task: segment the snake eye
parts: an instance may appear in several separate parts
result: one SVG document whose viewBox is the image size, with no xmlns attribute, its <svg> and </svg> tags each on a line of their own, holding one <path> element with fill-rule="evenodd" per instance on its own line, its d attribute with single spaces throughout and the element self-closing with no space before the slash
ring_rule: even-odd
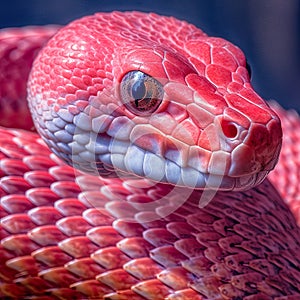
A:
<svg viewBox="0 0 300 300">
<path fill-rule="evenodd" d="M 122 101 L 128 110 L 137 115 L 146 116 L 152 113 L 157 110 L 162 101 L 163 95 L 163 87 L 161 83 L 152 77 L 140 71 L 130 71 L 124 76 L 122 80 L 120 89 Z"/>
</svg>

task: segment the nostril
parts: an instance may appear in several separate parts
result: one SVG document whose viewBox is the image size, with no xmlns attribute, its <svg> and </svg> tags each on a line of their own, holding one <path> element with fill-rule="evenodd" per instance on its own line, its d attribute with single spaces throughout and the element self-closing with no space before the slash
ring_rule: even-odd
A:
<svg viewBox="0 0 300 300">
<path fill-rule="evenodd" d="M 221 125 L 222 130 L 224 135 L 228 138 L 234 138 L 236 137 L 238 133 L 238 129 L 236 125 L 232 122 L 230 121 L 222 120 Z"/>
</svg>

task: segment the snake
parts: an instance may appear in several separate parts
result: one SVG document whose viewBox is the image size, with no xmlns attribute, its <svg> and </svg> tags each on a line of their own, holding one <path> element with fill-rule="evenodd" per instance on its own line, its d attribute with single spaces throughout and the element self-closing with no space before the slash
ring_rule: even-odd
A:
<svg viewBox="0 0 300 300">
<path fill-rule="evenodd" d="M 254 90 L 251 84 L 251 71 L 242 50 L 227 40 L 209 36 L 193 25 L 173 17 L 141 12 L 114 12 L 88 15 L 65 26 L 36 26 L 0 30 L 0 117 L 0 194 L 1 198 L 0 299 L 132 299 L 137 300 L 232 299 L 293 300 L 300 299 L 300 215 L 299 211 L 300 147 L 300 120 L 296 111 L 286 111 L 275 102 L 266 102 Z"/>
</svg>

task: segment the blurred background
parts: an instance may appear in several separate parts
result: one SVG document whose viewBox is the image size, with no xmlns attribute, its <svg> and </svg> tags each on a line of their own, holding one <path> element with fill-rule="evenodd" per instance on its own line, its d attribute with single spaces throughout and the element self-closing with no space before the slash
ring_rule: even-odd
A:
<svg viewBox="0 0 300 300">
<path fill-rule="evenodd" d="M 33 0 L 10 0 L 1 2 L 0 11 L 0 28 L 30 25 L 55 24 L 65 24 L 79 17 L 101 11 L 124 10 L 133 10 L 150 11 L 166 15 L 171 15 L 188 21 L 199 27 L 210 35 L 224 37 L 240 47 L 245 53 L 252 70 L 252 83 L 258 93 L 266 99 L 274 99 L 286 108 L 293 108 L 300 112 L 300 0 L 249 0 L 245 1 L 237 0 L 172 0 L 146 0 L 142 1 L 106 0 L 53 0 L 49 1 Z"/>
</svg>

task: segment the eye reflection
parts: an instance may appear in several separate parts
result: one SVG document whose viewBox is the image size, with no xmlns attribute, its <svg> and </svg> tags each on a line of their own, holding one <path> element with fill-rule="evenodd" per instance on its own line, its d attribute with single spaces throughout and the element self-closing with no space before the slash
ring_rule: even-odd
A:
<svg viewBox="0 0 300 300">
<path fill-rule="evenodd" d="M 137 115 L 142 116 L 150 115 L 157 110 L 161 103 L 163 98 L 163 87 L 159 81 L 152 77 L 140 71 L 130 71 L 122 78 L 120 90 L 121 97 L 124 104 L 128 110 Z"/>
</svg>

